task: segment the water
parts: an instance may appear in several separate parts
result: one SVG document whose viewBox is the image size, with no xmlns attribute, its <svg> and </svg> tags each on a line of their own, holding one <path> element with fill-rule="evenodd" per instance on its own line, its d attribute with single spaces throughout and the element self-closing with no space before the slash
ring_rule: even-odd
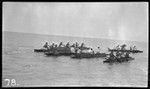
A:
<svg viewBox="0 0 150 89">
<path fill-rule="evenodd" d="M 83 59 L 82 60 L 76 59 L 72 59 L 69 57 L 62 56 L 60 57 L 47 57 L 42 53 L 34 53 L 34 48 L 41 48 L 43 44 L 47 41 L 50 43 L 54 42 L 58 44 L 61 40 L 65 43 L 70 42 L 70 43 L 77 42 L 82 43 L 80 42 L 85 42 L 86 45 L 94 48 L 94 49 L 99 46 L 101 47 L 101 51 L 103 52 L 107 52 L 107 48 L 109 47 L 111 48 L 116 45 L 121 43 L 124 41 L 119 41 L 103 39 L 80 38 L 76 37 L 51 36 L 43 35 L 39 35 L 23 33 L 7 32 L 3 32 L 3 43 L 2 48 L 3 46 L 2 59 L 2 85 L 3 87 L 7 86 L 8 82 L 4 80 L 7 79 L 15 79 L 16 83 L 17 83 L 16 87 L 23 87 L 46 86 L 96 86 L 105 87 L 112 86 L 141 87 L 145 87 L 147 86 L 148 78 L 148 45 L 147 43 L 139 42 L 125 42 L 126 44 L 131 45 L 136 45 L 139 49 L 144 51 L 144 53 L 132 55 L 135 59 L 135 60 L 128 62 L 130 63 L 115 64 L 109 65 L 111 64 L 103 64 L 103 58 Z M 8 87 L 12 86 L 10 81 Z"/>
</svg>

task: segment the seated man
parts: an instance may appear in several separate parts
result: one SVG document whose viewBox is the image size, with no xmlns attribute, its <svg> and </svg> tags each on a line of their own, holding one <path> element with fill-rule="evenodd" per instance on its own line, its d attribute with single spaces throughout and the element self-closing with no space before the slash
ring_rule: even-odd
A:
<svg viewBox="0 0 150 89">
<path fill-rule="evenodd" d="M 60 42 L 59 47 L 64 47 L 64 46 L 63 42 Z"/>
<path fill-rule="evenodd" d="M 75 47 L 75 43 L 74 42 L 71 46 L 71 47 Z"/>
<path fill-rule="evenodd" d="M 57 44 L 55 44 L 55 48 L 57 48 Z"/>
<path fill-rule="evenodd" d="M 79 48 L 78 50 L 78 48 L 73 48 L 75 49 L 75 53 L 78 53 Z"/>
<path fill-rule="evenodd" d="M 136 50 L 136 46 L 135 47 L 134 45 L 133 50 Z"/>
<path fill-rule="evenodd" d="M 43 47 L 47 49 L 48 49 L 49 46 L 47 41 Z"/>
<path fill-rule="evenodd" d="M 85 45 L 83 42 L 81 45 L 81 48 L 86 46 Z"/>
<path fill-rule="evenodd" d="M 69 41 L 66 45 L 66 47 L 70 47 Z"/>
<path fill-rule="evenodd" d="M 114 59 L 115 55 L 114 57 L 114 54 L 112 50 L 111 53 L 109 55 L 111 60 Z"/>
<path fill-rule="evenodd" d="M 126 47 L 125 49 L 126 45 L 127 44 L 123 44 L 121 47 L 121 50 L 126 50 Z"/>
<path fill-rule="evenodd" d="M 55 45 L 53 42 L 51 46 L 53 48 Z"/>
<path fill-rule="evenodd" d="M 127 52 L 125 55 L 126 59 L 127 58 L 131 57 L 128 55 L 131 53 Z"/>
<path fill-rule="evenodd" d="M 76 41 L 75 46 L 78 47 L 79 47 L 79 45 Z"/>
<path fill-rule="evenodd" d="M 117 45 L 116 48 L 118 50 L 120 50 L 120 45 Z"/>
<path fill-rule="evenodd" d="M 132 50 L 132 47 L 130 47 L 130 50 Z"/>
<path fill-rule="evenodd" d="M 116 58 L 120 58 L 121 55 L 118 50 L 116 53 Z"/>
<path fill-rule="evenodd" d="M 92 52 L 91 54 L 95 54 L 94 50 L 91 48 Z"/>
<path fill-rule="evenodd" d="M 62 43 L 63 42 L 60 42 L 59 47 L 61 47 Z"/>
</svg>

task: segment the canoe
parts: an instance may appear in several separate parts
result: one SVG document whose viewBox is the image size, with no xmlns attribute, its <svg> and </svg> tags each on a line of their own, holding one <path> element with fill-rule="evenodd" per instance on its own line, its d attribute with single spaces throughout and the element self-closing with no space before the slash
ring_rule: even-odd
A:
<svg viewBox="0 0 150 89">
<path fill-rule="evenodd" d="M 34 49 L 34 52 L 47 52 L 49 50 L 45 49 Z"/>
<path fill-rule="evenodd" d="M 34 49 L 34 52 L 45 52 L 57 50 L 58 51 L 70 51 L 70 48 L 64 47 L 58 47 L 56 48 L 51 48 L 48 50 L 43 48 L 39 49 Z"/>
<path fill-rule="evenodd" d="M 127 62 L 135 59 L 131 57 L 127 58 L 124 57 L 124 58 L 115 59 L 114 61 L 114 59 L 106 58 L 105 62 L 104 60 L 103 63 L 118 63 Z"/>
<path fill-rule="evenodd" d="M 115 51 L 125 52 L 138 53 L 143 53 L 143 51 L 137 50 L 123 50 L 111 49 L 108 48 L 108 51 L 112 51 L 117 52 Z"/>
<path fill-rule="evenodd" d="M 50 56 L 68 56 L 73 54 L 71 51 L 71 49 L 66 47 L 57 47 L 59 48 L 55 48 L 51 50 L 49 50 L 49 51 L 44 53 L 45 55 Z"/>
<path fill-rule="evenodd" d="M 84 58 L 93 58 L 106 57 L 107 54 L 103 53 L 98 53 L 94 54 L 88 53 L 78 53 L 70 56 L 72 57 L 70 58 L 75 58 L 79 59 Z"/>
<path fill-rule="evenodd" d="M 70 53 L 65 52 L 67 53 L 63 52 L 45 52 L 44 54 L 48 56 L 69 56 L 75 54 L 70 52 Z"/>
<path fill-rule="evenodd" d="M 88 50 L 92 48 L 89 47 L 77 47 L 81 50 Z"/>
</svg>

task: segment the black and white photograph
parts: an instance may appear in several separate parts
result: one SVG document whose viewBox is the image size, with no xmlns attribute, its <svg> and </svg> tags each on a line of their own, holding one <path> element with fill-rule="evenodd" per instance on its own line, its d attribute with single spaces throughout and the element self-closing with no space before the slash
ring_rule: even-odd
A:
<svg viewBox="0 0 150 89">
<path fill-rule="evenodd" d="M 149 6 L 148 2 L 3 2 L 2 5 L 2 81 L 2 87 L 71 87 L 131 87 L 148 87 L 148 39 L 149 34 L 148 31 L 149 15 L 148 10 Z"/>
</svg>

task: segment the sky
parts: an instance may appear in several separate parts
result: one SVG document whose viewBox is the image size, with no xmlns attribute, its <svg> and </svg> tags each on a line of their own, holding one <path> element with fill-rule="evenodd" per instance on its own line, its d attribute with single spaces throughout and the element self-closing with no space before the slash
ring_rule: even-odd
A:
<svg viewBox="0 0 150 89">
<path fill-rule="evenodd" d="M 148 3 L 146 2 L 94 2 L 74 3 L 76 2 L 71 3 L 65 2 L 32 2 L 3 2 L 3 15 L 2 13 L 3 21 L 3 31 L 23 32 L 28 33 L 44 34 L 53 35 L 73 36 L 80 37 L 101 38 L 112 39 L 125 40 L 138 41 L 142 41 L 147 42 L 148 40 Z"/>
</svg>

